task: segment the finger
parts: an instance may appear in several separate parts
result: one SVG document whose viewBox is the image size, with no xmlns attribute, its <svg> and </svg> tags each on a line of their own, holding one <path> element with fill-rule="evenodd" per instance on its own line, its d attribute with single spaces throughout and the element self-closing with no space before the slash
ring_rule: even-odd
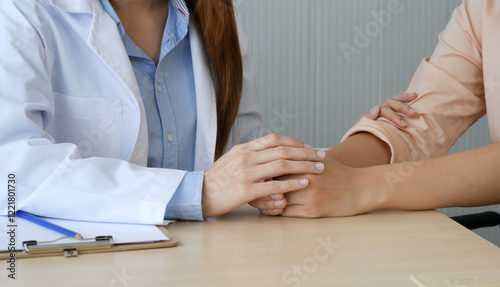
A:
<svg viewBox="0 0 500 287">
<path fill-rule="evenodd" d="M 319 216 L 315 216 L 311 214 L 309 214 L 303 205 L 297 205 L 290 205 L 285 208 L 281 214 L 282 216 L 289 217 L 309 218 L 316 218 Z"/>
<path fill-rule="evenodd" d="M 284 197 L 287 201 L 287 206 L 297 205 L 301 205 L 305 200 L 304 196 L 304 191 L 296 190 L 298 191 L 291 191 L 285 194 L 284 193 Z"/>
<path fill-rule="evenodd" d="M 274 194 L 274 195 L 263 197 L 258 199 L 265 200 L 279 200 L 285 197 L 284 196 L 283 194 Z"/>
<path fill-rule="evenodd" d="M 307 208 L 307 204 L 303 204 L 308 201 L 306 192 L 303 190 L 299 191 L 293 191 L 284 195 L 287 200 L 287 205 L 281 215 L 289 217 L 313 218 L 318 216 L 313 216 L 314 212 Z"/>
<path fill-rule="evenodd" d="M 261 181 L 264 179 L 271 177 L 273 178 L 285 175 L 296 174 L 318 174 L 323 172 L 324 168 L 324 164 L 320 162 L 297 161 L 281 160 L 271 162 L 251 167 L 248 173 L 249 178 L 254 181 Z"/>
<path fill-rule="evenodd" d="M 393 98 L 391 103 L 398 103 L 398 105 L 397 106 L 391 105 L 391 106 L 395 111 L 400 112 L 411 118 L 415 118 L 418 117 L 418 113 L 411 108 L 408 103 L 416 99 L 419 96 L 415 93 L 402 93 Z"/>
<path fill-rule="evenodd" d="M 324 159 L 326 155 L 326 153 L 322 151 L 316 150 L 309 148 L 296 148 L 281 146 L 256 152 L 253 161 L 257 164 L 261 164 L 274 161 L 281 159 L 299 161 L 320 161 Z"/>
<path fill-rule="evenodd" d="M 256 208 L 261 209 L 281 209 L 285 208 L 287 204 L 287 200 L 284 198 L 280 200 L 265 200 L 259 199 L 249 202 L 249 205 Z"/>
<path fill-rule="evenodd" d="M 400 112 L 409 117 L 410 118 L 417 118 L 419 116 L 418 113 L 409 106 L 404 106 L 406 107 L 402 107 L 402 109 L 398 112 Z"/>
<path fill-rule="evenodd" d="M 369 118 L 374 119 L 378 118 L 380 109 L 379 105 L 375 106 L 368 111 L 367 116 Z"/>
<path fill-rule="evenodd" d="M 406 104 L 394 99 L 387 99 L 381 107 L 380 111 L 380 115 L 384 117 L 390 119 L 394 119 L 398 121 L 392 121 L 395 123 L 400 126 L 402 126 L 406 127 L 406 123 L 401 121 L 402 119 L 399 115 L 395 114 L 399 112 L 406 115 L 410 117 L 414 117 L 418 116 L 416 112 L 413 110 Z"/>
<path fill-rule="evenodd" d="M 407 124 L 405 120 L 397 113 L 389 107 L 385 106 L 382 106 L 381 109 L 381 116 L 390 121 L 398 126 L 402 128 L 406 128 L 407 126 Z"/>
<path fill-rule="evenodd" d="M 408 104 L 402 102 L 396 99 L 390 98 L 391 99 L 387 99 L 382 106 L 383 107 L 389 107 L 393 110 L 397 112 L 404 112 L 402 111 L 407 110 L 411 107 L 408 106 Z"/>
<path fill-rule="evenodd" d="M 259 151 L 275 147 L 282 146 L 301 148 L 310 148 L 311 146 L 306 144 L 301 141 L 297 139 L 276 134 L 270 134 L 263 137 L 254 140 L 246 144 L 249 149 L 255 151 Z"/>
<path fill-rule="evenodd" d="M 372 108 L 366 113 L 358 117 L 356 121 L 357 122 L 359 121 L 364 117 L 374 120 L 378 118 L 379 117 L 379 113 L 380 107 L 377 105 Z"/>
<path fill-rule="evenodd" d="M 408 93 L 404 92 L 394 97 L 393 99 L 400 101 L 404 103 L 407 103 L 412 101 L 416 99 L 419 96 L 415 93 Z"/>
<path fill-rule="evenodd" d="M 283 209 L 259 209 L 259 212 L 265 215 L 271 216 L 275 216 L 280 215 L 283 211 Z"/>
<path fill-rule="evenodd" d="M 250 191 L 252 195 L 253 199 L 249 200 L 249 202 L 257 199 L 275 194 L 283 194 L 291 191 L 295 191 L 300 190 L 306 187 L 309 183 L 308 179 L 303 178 L 301 179 L 294 179 L 282 181 L 276 181 L 276 180 L 258 183 L 253 185 L 253 187 Z"/>
<path fill-rule="evenodd" d="M 274 180 L 283 181 L 292 179 L 296 179 L 303 178 L 303 175 L 292 175 L 288 174 L 290 175 L 284 175 L 279 177 L 275 177 Z"/>
</svg>

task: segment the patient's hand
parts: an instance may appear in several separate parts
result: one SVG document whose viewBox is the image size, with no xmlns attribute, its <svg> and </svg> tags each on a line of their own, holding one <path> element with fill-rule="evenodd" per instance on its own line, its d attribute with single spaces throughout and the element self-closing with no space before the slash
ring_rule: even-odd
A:
<svg viewBox="0 0 500 287">
<path fill-rule="evenodd" d="M 331 156 L 327 155 L 324 161 L 325 169 L 321 174 L 300 175 L 301 178 L 306 177 L 309 181 L 309 185 L 303 189 L 283 194 L 284 205 L 279 214 L 283 216 L 292 217 L 311 218 L 344 216 L 348 216 L 365 213 L 376 209 L 379 200 L 374 192 L 371 192 L 369 184 L 365 184 L 370 181 L 369 174 L 362 169 L 349 167 L 338 162 Z M 267 215 L 277 215 L 272 208 L 259 208 L 261 213 Z M 291 175 L 278 178 L 278 180 L 287 180 L 298 178 L 298 175 Z"/>
<path fill-rule="evenodd" d="M 392 122 L 399 127 L 403 128 L 407 128 L 407 124 L 403 117 L 405 116 L 411 118 L 418 118 L 418 113 L 412 109 L 409 103 L 415 100 L 419 96 L 415 93 L 408 93 L 402 92 L 402 93 L 392 98 L 386 99 L 381 106 L 376 106 L 371 109 L 366 113 L 357 118 L 357 122 L 363 117 L 369 118 L 374 120 L 380 117 L 383 117 Z"/>
<path fill-rule="evenodd" d="M 253 207 L 258 208 L 261 213 L 267 215 L 278 215 L 282 214 L 284 210 L 287 205 L 287 200 L 283 193 L 277 193 L 272 195 L 259 198 L 254 200 L 248 203 Z M 291 176 L 287 176 L 286 179 L 282 175 L 282 177 L 275 178 L 266 180 L 266 181 L 275 180 L 279 181 L 283 180 L 294 179 L 299 179 Z M 326 153 L 322 151 L 316 150 L 315 152 L 318 159 L 322 160 L 326 155 Z M 308 175 L 302 175 L 301 179 L 305 179 Z"/>
</svg>

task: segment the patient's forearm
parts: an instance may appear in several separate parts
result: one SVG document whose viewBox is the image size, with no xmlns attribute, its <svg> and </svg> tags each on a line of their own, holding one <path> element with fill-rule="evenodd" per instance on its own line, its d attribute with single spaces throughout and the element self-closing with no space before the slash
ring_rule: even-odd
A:
<svg viewBox="0 0 500 287">
<path fill-rule="evenodd" d="M 389 165 L 391 153 L 388 145 L 376 137 L 368 133 L 358 133 L 337 146 L 329 150 L 327 154 L 339 162 L 348 166 L 361 168 L 358 179 L 364 183 L 358 184 L 367 188 L 369 193 L 376 199 L 377 207 L 371 209 L 391 208 L 417 210 L 456 206 L 476 206 L 496 204 L 500 204 L 500 143 L 495 143 L 490 145 L 443 157 L 416 162 L 403 162 Z"/>
<path fill-rule="evenodd" d="M 358 133 L 346 139 L 345 141 L 329 150 L 327 154 L 341 163 L 351 167 L 366 167 L 378 165 L 387 164 L 390 162 L 391 154 L 389 146 L 383 141 L 371 134 L 367 133 Z"/>
<path fill-rule="evenodd" d="M 362 169 L 361 172 L 366 172 L 369 176 L 364 178 L 368 191 L 378 193 L 381 205 L 376 208 L 392 208 L 416 210 L 456 206 L 474 206 L 500 204 L 500 143 L 496 143 L 448 156 L 417 162 L 408 162 Z"/>
</svg>

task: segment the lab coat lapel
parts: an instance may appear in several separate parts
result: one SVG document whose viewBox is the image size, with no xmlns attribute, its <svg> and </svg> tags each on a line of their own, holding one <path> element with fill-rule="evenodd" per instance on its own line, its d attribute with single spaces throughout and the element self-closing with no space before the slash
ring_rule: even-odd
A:
<svg viewBox="0 0 500 287">
<path fill-rule="evenodd" d="M 137 164 L 145 166 L 147 164 L 148 144 L 147 125 L 145 113 L 139 88 L 129 59 L 120 34 L 115 22 L 104 10 L 98 0 L 51 0 L 52 4 L 70 13 L 88 13 L 93 15 L 93 19 L 89 34 L 87 41 L 90 46 L 100 58 L 122 81 L 126 86 L 130 92 L 120 95 L 122 113 L 122 117 L 136 117 L 140 114 L 140 121 L 134 120 L 135 125 L 126 127 L 130 131 L 138 131 L 133 133 L 133 138 L 128 137 L 123 140 L 122 145 L 128 145 L 131 147 L 126 149 L 129 153 L 128 161 Z"/>
<path fill-rule="evenodd" d="M 50 3 L 55 6 L 58 7 L 63 10 L 72 13 L 87 13 L 92 14 L 93 12 L 93 8 L 95 4 L 94 1 L 82 0 L 51 0 Z"/>
<path fill-rule="evenodd" d="M 194 169 L 198 171 L 207 169 L 213 164 L 214 158 L 217 130 L 216 98 L 215 91 L 214 82 L 212 77 L 212 73 L 199 30 L 192 17 L 189 26 L 191 51 L 192 57 L 195 85 L 197 108 L 196 146 L 195 151 L 195 156 Z"/>
</svg>

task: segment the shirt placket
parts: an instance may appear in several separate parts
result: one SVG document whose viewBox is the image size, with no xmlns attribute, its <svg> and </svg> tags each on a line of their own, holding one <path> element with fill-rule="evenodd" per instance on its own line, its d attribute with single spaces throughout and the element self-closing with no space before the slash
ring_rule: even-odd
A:
<svg viewBox="0 0 500 287">
<path fill-rule="evenodd" d="M 163 145 L 163 162 L 162 166 L 165 168 L 178 168 L 179 150 L 177 130 L 174 115 L 173 108 L 169 98 L 167 89 L 165 83 L 165 74 L 157 71 L 155 76 L 155 96 L 158 104 L 160 120 L 162 125 Z M 162 64 L 161 60 L 158 67 Z"/>
</svg>

